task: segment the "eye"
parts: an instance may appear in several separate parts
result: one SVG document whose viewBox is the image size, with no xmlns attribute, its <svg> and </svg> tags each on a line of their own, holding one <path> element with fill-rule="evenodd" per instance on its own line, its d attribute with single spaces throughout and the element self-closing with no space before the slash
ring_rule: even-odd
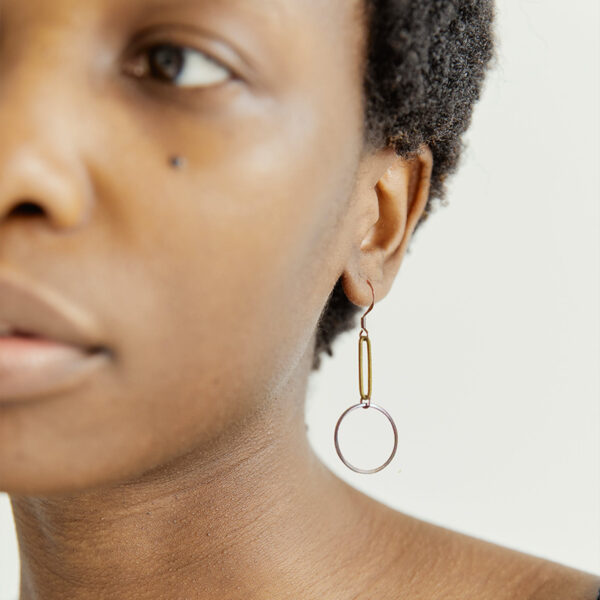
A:
<svg viewBox="0 0 600 600">
<path fill-rule="evenodd" d="M 208 87 L 224 82 L 232 76 L 231 71 L 201 51 L 189 47 L 166 43 L 160 43 L 148 47 L 136 57 L 132 64 L 126 65 L 125 71 L 137 77 L 147 77 L 172 84 L 178 87 Z"/>
</svg>

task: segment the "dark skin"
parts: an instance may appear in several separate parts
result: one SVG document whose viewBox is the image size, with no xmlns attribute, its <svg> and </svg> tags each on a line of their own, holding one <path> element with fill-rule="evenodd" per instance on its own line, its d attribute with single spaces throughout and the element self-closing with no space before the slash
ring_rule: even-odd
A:
<svg viewBox="0 0 600 600">
<path fill-rule="evenodd" d="M 0 262 L 57 291 L 86 310 L 111 356 L 84 386 L 24 403 L 0 403 L 0 490 L 10 493 L 21 553 L 21 600 L 90 599 L 351 599 L 444 598 L 511 599 L 592 598 L 597 577 L 423 522 L 384 506 L 338 479 L 318 460 L 307 441 L 303 410 L 317 319 L 339 275 L 350 301 L 366 308 L 371 304 L 370 280 L 378 303 L 390 290 L 428 196 L 433 156 L 426 145 L 414 159 L 403 160 L 389 148 L 367 153 L 362 145 L 361 56 L 366 30 L 357 13 L 359 2 L 306 0 L 153 2 L 104 0 L 0 0 Z M 195 89 L 136 77 L 136 51 L 165 40 L 209 54 L 240 76 L 218 85 L 216 71 L 205 72 Z M 45 212 L 27 217 L 10 210 L 27 199 Z M 132 36 L 152 24 L 160 27 L 130 48 Z M 186 158 L 181 167 L 170 165 L 173 154 Z"/>
</svg>

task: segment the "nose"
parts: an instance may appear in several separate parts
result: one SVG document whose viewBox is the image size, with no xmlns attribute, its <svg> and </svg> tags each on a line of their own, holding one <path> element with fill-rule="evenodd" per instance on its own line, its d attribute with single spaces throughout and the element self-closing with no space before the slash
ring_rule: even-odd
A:
<svg viewBox="0 0 600 600">
<path fill-rule="evenodd" d="M 7 228 L 22 215 L 36 215 L 36 227 L 44 227 L 62 231 L 81 226 L 87 219 L 92 201 L 91 186 L 82 158 L 83 138 L 84 125 L 77 118 L 77 90 L 63 78 L 55 77 L 52 85 L 49 72 L 38 78 L 32 71 L 12 70 L 4 79 L 0 92 L 0 240 L 5 237 Z"/>
<path fill-rule="evenodd" d="M 42 216 L 44 225 L 57 230 L 76 228 L 82 225 L 87 219 L 90 204 L 88 187 L 82 169 L 64 148 L 65 141 L 53 143 L 45 138 L 43 133 L 38 130 L 26 139 L 13 139 L 9 133 L 8 140 L 4 134 L 0 144 L 0 237 L 8 222 L 18 216 L 29 215 Z"/>
</svg>

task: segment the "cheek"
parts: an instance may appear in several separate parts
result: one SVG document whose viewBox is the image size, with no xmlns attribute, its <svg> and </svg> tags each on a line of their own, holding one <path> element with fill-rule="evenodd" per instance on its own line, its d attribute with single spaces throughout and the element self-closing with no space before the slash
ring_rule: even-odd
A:
<svg viewBox="0 0 600 600">
<path fill-rule="evenodd" d="M 198 160 L 213 140 L 209 129 L 197 137 L 203 143 L 179 147 L 188 160 L 188 170 L 168 177 L 162 190 L 155 188 L 150 204 L 154 207 L 148 226 L 137 236 L 135 249 L 125 238 L 119 255 L 130 253 L 138 263 L 133 280 L 125 277 L 115 290 L 123 290 L 122 302 L 128 307 L 126 314 L 136 316 L 121 324 L 128 337 L 119 339 L 124 389 L 142 390 L 146 402 L 155 402 L 158 410 L 171 411 L 174 407 L 191 434 L 205 437 L 253 406 L 286 376 L 300 353 L 305 350 L 323 302 L 341 269 L 328 256 L 335 221 L 348 191 L 339 185 L 341 179 L 351 184 L 352 157 L 339 157 L 344 151 L 335 137 L 323 138 L 325 128 L 307 102 L 287 106 L 288 112 L 238 130 L 227 148 L 223 147 L 202 164 Z"/>
<path fill-rule="evenodd" d="M 36 490 L 79 488 L 132 477 L 208 441 L 262 402 L 288 375 L 302 353 L 306 351 L 323 304 L 343 266 L 333 251 L 335 224 L 351 190 L 357 159 L 358 139 L 349 135 L 348 116 L 334 117 L 315 99 L 289 97 L 286 104 L 269 107 L 234 125 L 219 121 L 202 121 L 195 127 L 156 125 L 149 135 L 153 141 L 131 156 L 125 151 L 141 132 L 126 129 L 107 146 L 114 152 L 103 167 L 97 162 L 97 216 L 90 228 L 88 242 L 94 244 L 94 279 L 99 283 L 94 305 L 104 320 L 107 345 L 115 351 L 115 361 L 83 390 L 10 415 L 11 428 L 0 448 L 0 484 L 4 470 L 6 491 L 35 483 Z M 186 158 L 186 167 L 178 171 L 168 167 L 168 155 L 176 153 Z M 113 168 L 115 154 L 122 157 L 118 172 Z M 56 465 L 69 466 L 57 474 Z"/>
</svg>

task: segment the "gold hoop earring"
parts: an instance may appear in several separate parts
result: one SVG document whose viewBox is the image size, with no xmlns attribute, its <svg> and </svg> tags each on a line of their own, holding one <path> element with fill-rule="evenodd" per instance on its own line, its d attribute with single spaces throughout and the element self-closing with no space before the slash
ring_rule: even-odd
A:
<svg viewBox="0 0 600 600">
<path fill-rule="evenodd" d="M 368 279 L 367 281 L 372 291 L 373 298 L 371 304 L 361 318 L 361 330 L 359 333 L 358 350 L 359 362 L 359 391 L 361 399 L 360 402 L 351 406 L 342 413 L 336 424 L 334 434 L 334 441 L 337 454 L 343 463 L 349 468 L 357 473 L 366 474 L 371 474 L 379 471 L 386 467 L 391 461 L 396 453 L 398 442 L 398 434 L 396 426 L 391 416 L 386 410 L 370 401 L 372 385 L 371 354 L 371 345 L 365 323 L 366 316 L 374 306 L 375 300 L 373 287 Z M 373 408 L 382 413 L 389 421 L 392 427 L 394 436 L 394 445 L 391 454 L 383 464 L 378 467 L 370 469 L 363 469 L 356 467 L 347 461 L 343 455 L 340 448 L 338 438 L 338 433 L 340 425 L 344 417 L 352 411 L 359 408 L 367 409 Z M 366 342 L 368 370 L 367 368 L 368 380 L 367 391 L 365 394 L 363 383 L 363 347 Z"/>
</svg>

